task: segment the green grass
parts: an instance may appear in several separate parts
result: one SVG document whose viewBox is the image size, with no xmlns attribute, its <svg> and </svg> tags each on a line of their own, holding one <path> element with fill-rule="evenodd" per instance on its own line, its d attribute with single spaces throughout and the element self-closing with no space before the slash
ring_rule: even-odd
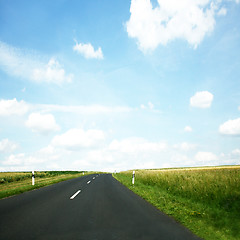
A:
<svg viewBox="0 0 240 240">
<path fill-rule="evenodd" d="M 78 177 L 83 176 L 83 172 L 73 171 L 45 171 L 43 172 L 35 172 L 35 184 L 36 185 L 32 186 L 32 173 L 30 172 L 1 172 L 0 175 L 0 199 L 3 198 L 18 194 L 35 189 L 56 183 L 70 179 Z M 93 172 L 87 172 L 89 173 L 84 173 L 86 174 L 90 174 Z"/>
<path fill-rule="evenodd" d="M 215 239 L 228 240 L 233 240 L 240 239 L 240 165 L 233 167 L 192 168 L 182 169 L 152 170 L 137 170 L 135 176 L 135 184 L 133 187 L 131 182 L 132 172 L 129 171 L 115 174 L 115 178 L 139 195 L 164 212 L 177 220 L 187 227 L 193 232 L 204 239 L 215 240 Z"/>
</svg>

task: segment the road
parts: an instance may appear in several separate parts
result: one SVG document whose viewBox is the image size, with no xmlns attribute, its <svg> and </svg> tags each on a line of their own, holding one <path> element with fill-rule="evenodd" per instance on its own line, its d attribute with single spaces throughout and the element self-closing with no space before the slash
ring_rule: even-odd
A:
<svg viewBox="0 0 240 240">
<path fill-rule="evenodd" d="M 88 175 L 78 178 L 70 180 L 8 198 L 0 200 L 0 240 L 7 240 L 11 239 L 38 240 L 113 240 L 187 240 L 200 239 L 192 234 L 191 232 L 158 210 L 125 187 L 116 180 L 109 174 L 104 174 L 98 175 Z"/>
</svg>

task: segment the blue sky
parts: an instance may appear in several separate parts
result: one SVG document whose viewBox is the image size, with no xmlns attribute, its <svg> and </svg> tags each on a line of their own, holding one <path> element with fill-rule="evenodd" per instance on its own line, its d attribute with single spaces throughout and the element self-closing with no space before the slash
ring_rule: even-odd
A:
<svg viewBox="0 0 240 240">
<path fill-rule="evenodd" d="M 150 168 L 225 165 L 240 164 L 240 34 L 240 0 L 187 0 L 179 1 L 175 0 L 83 1 L 72 0 L 34 1 L 18 1 L 0 1 L 0 171 L 53 170 L 96 170 L 109 171 L 139 168 Z"/>
</svg>

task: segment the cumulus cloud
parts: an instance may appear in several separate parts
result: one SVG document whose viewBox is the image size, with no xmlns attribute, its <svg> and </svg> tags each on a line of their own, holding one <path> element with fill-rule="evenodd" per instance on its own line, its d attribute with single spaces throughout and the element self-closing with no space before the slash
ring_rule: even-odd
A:
<svg viewBox="0 0 240 240">
<path fill-rule="evenodd" d="M 53 115 L 51 114 L 31 113 L 33 114 L 30 114 L 27 121 L 26 122 L 26 126 L 31 129 L 32 129 L 33 132 L 36 132 L 42 134 L 48 134 L 52 132 L 58 131 L 60 128 L 57 124 Z"/>
<path fill-rule="evenodd" d="M 153 7 L 150 0 L 132 0 L 130 10 L 130 19 L 126 22 L 126 27 L 129 37 L 137 39 L 140 50 L 144 51 L 153 50 L 159 45 L 165 45 L 169 42 L 175 39 L 184 39 L 195 48 L 199 45 L 207 34 L 213 31 L 215 24 L 215 15 L 219 10 L 219 0 L 199 0 L 195 1 L 189 0 L 167 0 L 169 1 L 159 0 L 157 6 Z M 224 10 L 222 10 L 220 15 L 224 15 Z"/>
<path fill-rule="evenodd" d="M 3 100 L 5 99 L 0 100 L 0 116 L 20 115 L 23 115 L 29 111 L 29 105 L 25 102 L 23 100 L 19 101 L 15 100 L 17 99 L 15 98 L 11 100 Z"/>
<path fill-rule="evenodd" d="M 200 92 L 196 92 L 195 95 L 190 98 L 190 106 L 200 108 L 207 108 L 211 107 L 212 102 L 214 97 L 213 94 L 207 91 L 202 91 Z"/>
<path fill-rule="evenodd" d="M 219 128 L 219 132 L 224 135 L 240 136 L 240 118 L 236 118 L 238 119 L 229 120 L 222 124 Z"/>
<path fill-rule="evenodd" d="M 57 84 L 61 84 L 64 82 L 71 82 L 73 77 L 71 74 L 67 75 L 63 67 L 59 63 L 58 61 L 52 58 L 46 62 L 42 57 L 29 51 L 24 50 L 13 47 L 7 44 L 0 41 L 0 68 L 8 74 L 12 76 L 20 77 L 31 81 L 40 83 L 41 82 L 53 83 Z"/>
<path fill-rule="evenodd" d="M 7 153 L 12 152 L 16 150 L 18 146 L 17 144 L 13 142 L 8 139 L 4 139 L 0 141 L 0 153 Z"/>
<path fill-rule="evenodd" d="M 78 43 L 76 42 L 75 46 L 74 44 L 73 50 L 82 55 L 86 58 L 89 59 L 93 58 L 98 59 L 103 59 L 103 55 L 101 47 L 100 47 L 96 50 L 94 50 L 94 47 L 90 44 L 92 43 L 83 44 L 85 43 Z"/>
<path fill-rule="evenodd" d="M 79 151 L 84 148 L 92 148 L 100 146 L 105 139 L 105 135 L 103 131 L 94 129 L 92 129 L 85 131 L 82 129 L 73 128 L 75 129 L 71 129 L 64 133 L 60 135 L 55 136 L 53 139 L 51 144 L 56 147 L 63 148 L 72 151 Z"/>
</svg>

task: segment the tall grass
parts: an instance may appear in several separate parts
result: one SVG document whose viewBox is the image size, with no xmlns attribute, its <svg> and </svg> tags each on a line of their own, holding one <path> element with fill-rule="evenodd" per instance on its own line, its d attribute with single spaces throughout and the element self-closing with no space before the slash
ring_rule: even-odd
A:
<svg viewBox="0 0 240 240">
<path fill-rule="evenodd" d="M 234 239 L 240 239 L 240 166 L 235 166 L 237 167 L 189 169 L 149 170 L 142 170 L 136 171 L 135 185 L 131 186 L 131 172 L 124 172 L 116 175 L 117 179 L 157 207 L 181 222 L 188 227 L 194 232 L 205 239 L 223 239 L 227 240 Z"/>
</svg>

